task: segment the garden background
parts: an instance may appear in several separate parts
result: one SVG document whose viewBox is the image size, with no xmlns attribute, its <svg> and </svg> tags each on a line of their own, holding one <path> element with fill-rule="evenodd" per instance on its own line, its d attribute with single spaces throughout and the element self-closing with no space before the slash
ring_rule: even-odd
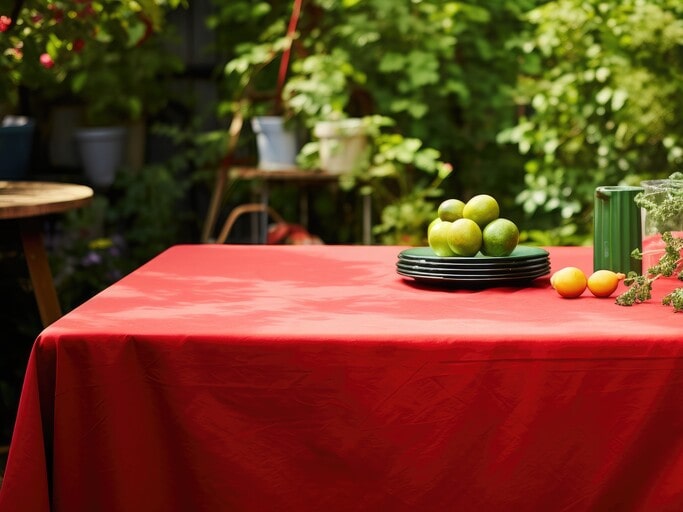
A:
<svg viewBox="0 0 683 512">
<path fill-rule="evenodd" d="M 328 244 L 360 244 L 362 196 L 372 199 L 374 243 L 423 245 L 428 223 L 442 198 L 488 193 L 499 199 L 503 213 L 521 227 L 523 243 L 543 245 L 591 244 L 593 192 L 598 185 L 637 184 L 643 179 L 662 178 L 681 168 L 683 92 L 683 5 L 677 0 L 564 1 L 494 0 L 485 3 L 436 0 L 303 0 L 294 33 L 286 36 L 298 1 L 203 1 L 126 0 L 58 2 L 0 0 L 0 112 L 31 116 L 37 124 L 28 179 L 86 182 L 78 164 L 55 162 L 51 149 L 54 110 L 64 106 L 84 108 L 86 122 L 103 122 L 107 118 L 143 127 L 143 160 L 127 160 L 111 186 L 98 190 L 92 207 L 46 221 L 45 229 L 60 300 L 67 311 L 174 243 L 199 243 L 216 170 L 225 164 L 230 120 L 277 108 L 307 137 L 314 121 L 333 115 L 365 117 L 375 126 L 369 158 L 337 187 L 321 187 L 310 195 L 310 229 Z M 0 285 L 4 300 L 0 368 L 0 445 L 9 442 L 26 360 L 41 326 L 17 243 L 2 234 Z M 296 220 L 299 189 L 284 186 L 272 192 L 271 203 L 285 218 Z M 255 164 L 254 134 L 246 127 L 239 138 L 232 163 Z M 248 185 L 237 185 L 221 213 L 251 198 Z M 285 82 L 278 81 L 284 55 L 289 55 Z"/>
</svg>

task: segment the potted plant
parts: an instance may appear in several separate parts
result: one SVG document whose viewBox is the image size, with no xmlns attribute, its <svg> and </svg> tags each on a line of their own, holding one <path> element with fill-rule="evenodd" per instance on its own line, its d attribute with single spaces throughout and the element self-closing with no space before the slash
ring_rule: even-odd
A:
<svg viewBox="0 0 683 512">
<path fill-rule="evenodd" d="M 125 163 L 137 168 L 143 164 L 144 146 L 140 146 L 136 156 L 131 157 L 126 152 L 132 142 L 145 141 L 144 121 L 146 117 L 162 108 L 170 97 L 166 79 L 181 69 L 182 62 L 170 52 L 165 40 L 166 33 L 162 32 L 164 11 L 162 2 L 149 4 L 154 8 L 144 12 L 114 5 L 108 13 L 99 13 L 100 19 L 93 37 L 71 60 L 67 80 L 71 94 L 83 107 L 83 126 L 75 132 L 85 172 L 93 186 L 107 187 L 113 183 L 116 171 Z M 136 129 L 135 136 L 129 135 Z"/>
<path fill-rule="evenodd" d="M 235 116 L 249 118 L 256 140 L 259 168 L 269 170 L 284 170 L 296 167 L 296 157 L 300 148 L 298 131 L 292 111 L 283 96 L 292 54 L 292 47 L 298 35 L 296 31 L 302 5 L 302 0 L 294 0 L 289 15 L 289 24 L 285 29 L 281 18 L 275 18 L 261 33 L 257 42 L 241 42 L 236 45 L 236 52 L 226 65 L 224 69 L 226 81 L 235 93 L 230 95 L 231 100 L 227 109 Z"/>
<path fill-rule="evenodd" d="M 35 127 L 35 122 L 30 118 L 25 116 L 5 115 L 0 118 L 0 155 L 4 155 L 0 161 L 0 180 L 20 180 L 25 178 L 29 170 L 32 150 Z"/>
<path fill-rule="evenodd" d="M 0 29 L 3 33 L 0 43 L 0 82 L 4 82 L 0 88 L 0 106 L 4 104 L 10 113 L 31 116 L 36 112 L 45 118 L 52 118 L 51 114 L 46 114 L 43 109 L 50 108 L 41 102 L 62 94 L 66 72 L 66 67 L 62 61 L 71 54 L 77 54 L 84 43 L 81 35 L 88 32 L 85 28 L 90 24 L 93 17 L 89 15 L 91 8 L 81 3 L 21 1 L 14 1 L 9 4 L 7 12 L 0 12 Z M 50 143 L 50 155 L 55 147 L 59 157 L 68 158 L 71 140 L 60 138 L 57 145 Z M 56 65 L 58 49 L 61 54 Z M 59 135 L 63 134 L 65 130 L 59 130 Z"/>
<path fill-rule="evenodd" d="M 363 81 L 363 75 L 355 70 L 349 61 L 348 54 L 340 49 L 334 49 L 329 53 L 312 54 L 292 64 L 292 76 L 284 87 L 284 96 L 290 109 L 304 120 L 316 139 L 302 151 L 307 153 L 318 152 L 318 167 L 323 170 L 334 173 L 350 172 L 359 165 L 367 148 L 367 128 L 361 117 L 351 117 L 347 110 L 351 95 L 353 83 Z"/>
<path fill-rule="evenodd" d="M 256 44 L 247 43 L 239 47 L 240 54 L 226 64 L 225 71 L 227 79 L 237 77 L 238 81 L 230 108 L 233 115 L 250 119 L 252 129 L 256 137 L 259 168 L 270 170 L 287 169 L 295 166 L 298 147 L 296 131 L 289 126 L 287 114 L 278 91 L 266 91 L 258 89 L 260 74 L 268 72 L 275 63 L 277 56 L 282 55 L 291 43 L 291 38 L 283 37 L 273 41 Z"/>
<path fill-rule="evenodd" d="M 20 108 L 26 108 L 19 92 L 25 92 L 24 97 L 38 97 L 47 102 L 58 102 L 65 97 L 82 105 L 84 123 L 91 126 L 122 125 L 143 118 L 144 114 L 160 107 L 168 96 L 160 77 L 179 70 L 180 62 L 164 44 L 162 31 L 165 13 L 169 9 L 186 4 L 185 0 L 154 0 L 142 3 L 131 0 L 104 3 L 53 1 L 46 4 L 36 0 L 14 1 L 9 14 L 1 13 L 3 35 L 10 34 L 0 40 L 0 66 L 3 72 L 0 81 L 9 86 L 0 90 L 0 103 L 19 103 Z M 99 161 L 108 160 L 100 156 Z"/>
<path fill-rule="evenodd" d="M 436 215 L 439 199 L 443 195 L 442 184 L 452 171 L 452 164 L 442 161 L 440 152 L 423 144 L 419 139 L 402 135 L 397 129 L 395 121 L 387 116 L 365 116 L 362 120 L 367 139 L 367 147 L 352 170 L 340 175 L 340 185 L 345 190 L 357 190 L 362 198 L 365 219 L 372 219 L 371 211 L 378 212 L 379 221 L 370 229 L 382 244 L 393 245 L 426 245 L 426 228 Z M 300 155 L 300 164 L 306 168 L 316 168 L 319 164 L 319 143 L 315 140 L 304 147 Z M 369 244 L 374 241 L 366 238 L 363 243 Z"/>
<path fill-rule="evenodd" d="M 51 79 L 45 68 L 49 66 L 48 62 L 41 59 L 33 36 L 35 32 L 29 22 L 29 13 L 18 4 L 6 11 L 0 11 L 0 153 L 4 156 L 0 161 L 0 179 L 23 179 L 29 170 L 35 127 L 35 121 L 29 114 L 26 102 L 26 93 L 28 84 L 34 87 Z"/>
</svg>

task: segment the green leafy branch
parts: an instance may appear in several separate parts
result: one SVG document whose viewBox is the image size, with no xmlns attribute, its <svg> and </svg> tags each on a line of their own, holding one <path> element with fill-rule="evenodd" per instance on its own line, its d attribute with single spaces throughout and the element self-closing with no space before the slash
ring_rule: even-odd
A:
<svg viewBox="0 0 683 512">
<path fill-rule="evenodd" d="M 681 266 L 683 260 L 680 256 L 680 252 L 683 248 L 683 238 L 674 237 L 670 232 L 664 232 L 661 237 L 665 244 L 665 252 L 656 265 L 649 268 L 646 274 L 640 275 L 634 272 L 629 272 L 624 282 L 630 288 L 617 297 L 616 301 L 617 305 L 628 306 L 646 301 L 651 298 L 653 283 L 661 277 L 669 277 L 678 272 L 677 279 L 683 281 L 683 270 Z M 676 289 L 663 297 L 661 304 L 674 307 L 674 312 L 683 311 L 683 287 Z M 642 252 L 636 248 L 631 255 L 636 258 L 642 259 Z"/>
</svg>

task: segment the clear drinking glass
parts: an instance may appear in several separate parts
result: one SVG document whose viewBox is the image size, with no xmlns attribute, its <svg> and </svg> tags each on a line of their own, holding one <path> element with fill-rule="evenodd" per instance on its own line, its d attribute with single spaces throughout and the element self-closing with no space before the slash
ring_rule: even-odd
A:
<svg viewBox="0 0 683 512">
<path fill-rule="evenodd" d="M 662 212 L 661 216 L 654 214 L 644 204 L 642 212 L 642 234 L 643 272 L 659 262 L 665 251 L 665 246 L 661 236 L 662 232 L 670 231 L 674 237 L 683 237 L 683 209 L 675 206 L 675 197 L 680 201 L 683 196 L 683 180 L 663 179 L 659 180 L 649 180 L 641 182 L 640 186 L 643 188 L 642 199 Z M 670 209 L 665 207 L 671 205 Z"/>
</svg>

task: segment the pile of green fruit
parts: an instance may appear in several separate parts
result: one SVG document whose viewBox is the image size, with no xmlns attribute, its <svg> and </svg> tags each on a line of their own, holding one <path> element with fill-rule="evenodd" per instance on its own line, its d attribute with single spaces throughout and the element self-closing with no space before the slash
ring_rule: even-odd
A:
<svg viewBox="0 0 683 512">
<path fill-rule="evenodd" d="M 497 200 L 489 195 L 481 194 L 473 197 L 466 203 L 458 199 L 447 199 L 441 203 L 437 211 L 438 215 L 430 224 L 428 230 L 428 244 L 437 256 L 444 257 L 454 256 L 469 257 L 474 256 L 480 252 L 484 255 L 500 257 L 509 256 L 517 246 L 519 241 L 519 230 L 515 223 L 508 219 L 500 217 L 500 209 Z"/>
</svg>

